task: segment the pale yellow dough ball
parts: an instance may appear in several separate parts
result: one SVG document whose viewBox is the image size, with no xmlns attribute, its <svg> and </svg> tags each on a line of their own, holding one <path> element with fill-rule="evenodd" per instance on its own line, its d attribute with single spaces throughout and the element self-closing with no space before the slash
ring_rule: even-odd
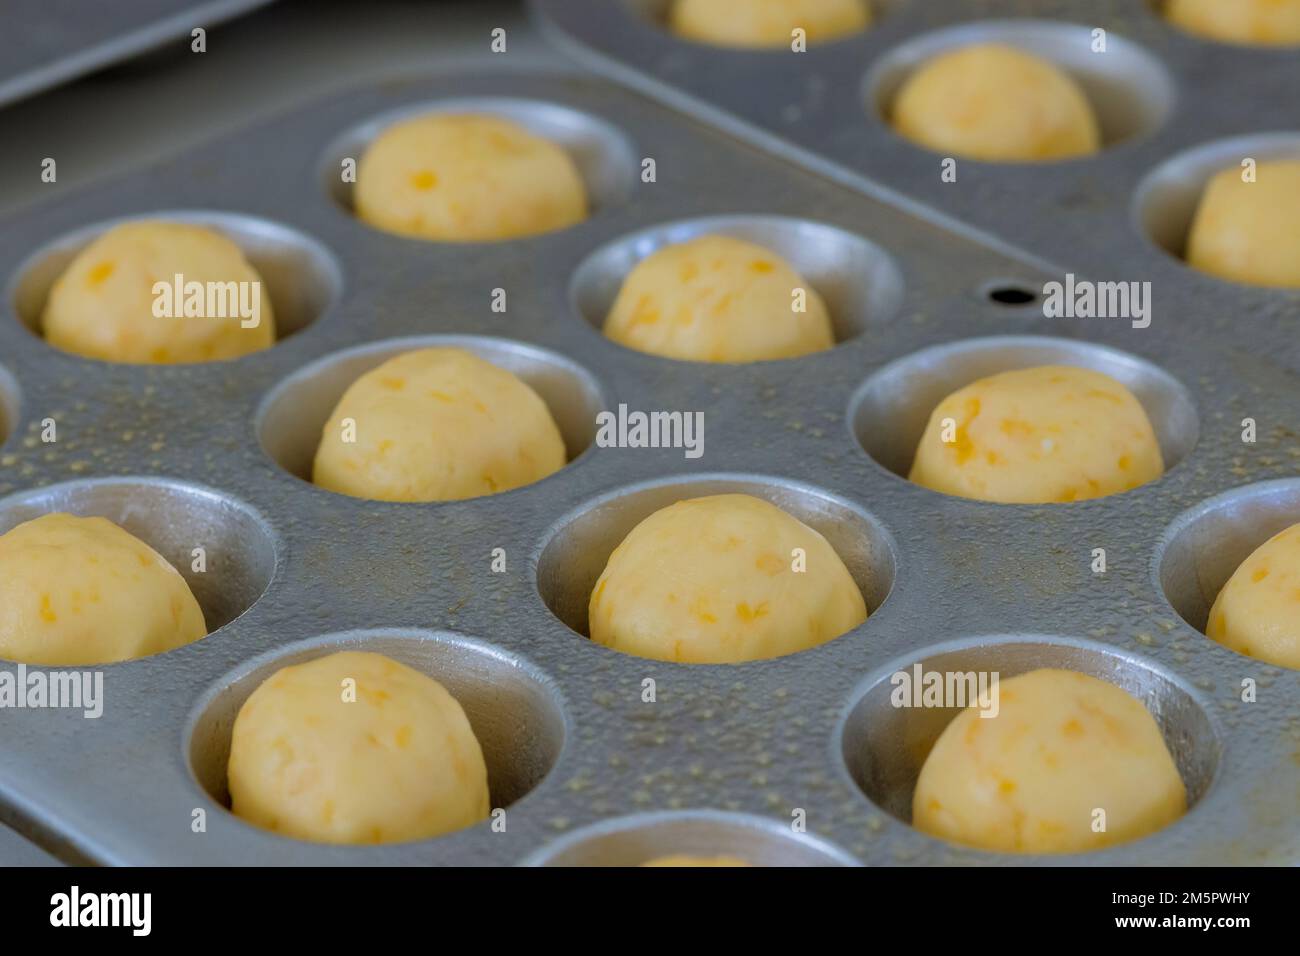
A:
<svg viewBox="0 0 1300 956">
<path fill-rule="evenodd" d="M 1255 182 L 1243 182 L 1241 167 L 1226 168 L 1211 179 L 1201 199 L 1188 237 L 1187 262 L 1196 269 L 1232 281 L 1270 287 L 1300 288 L 1300 160 L 1262 162 L 1257 165 Z"/>
<path fill-rule="evenodd" d="M 913 142 L 937 152 L 989 162 L 1029 162 L 1067 159 L 1095 153 L 1101 146 L 1098 123 L 1088 99 L 1072 77 L 1050 62 L 1011 46 L 982 43 L 939 54 L 921 66 L 904 83 L 893 104 L 891 118 L 896 131 Z"/>
<path fill-rule="evenodd" d="M 804 29 L 808 43 L 826 42 L 863 30 L 871 23 L 870 8 L 865 0 L 675 0 L 669 14 L 669 28 L 683 38 L 715 45 L 748 48 L 791 47 L 795 28 Z"/>
<path fill-rule="evenodd" d="M 686 854 L 679 854 L 660 857 L 644 862 L 640 866 L 647 867 L 691 868 L 702 867 L 749 867 L 754 865 L 744 860 L 733 856 L 720 855 L 716 856 L 698 856 Z"/>
<path fill-rule="evenodd" d="M 459 830 L 485 819 L 490 811 L 487 773 L 481 747 L 461 706 L 439 682 L 381 654 L 349 651 L 336 653 L 277 671 L 247 698 L 234 723 L 227 773 L 233 812 L 254 825 L 296 838 L 334 844 L 375 844 L 417 840 Z"/>
<path fill-rule="evenodd" d="M 30 520 L 0 536 L 0 658 L 36 665 L 91 665 L 138 658 L 170 650 L 204 637 L 207 632 L 201 609 L 181 574 L 152 548 L 105 518 L 53 513 Z"/>
<path fill-rule="evenodd" d="M 546 404 L 528 385 L 509 372 L 458 348 L 432 348 L 403 353 L 358 378 L 345 392 L 324 427 L 314 462 L 313 481 L 319 486 L 351 496 L 390 501 L 434 501 L 463 499 L 502 492 L 540 480 L 566 464 L 565 444 Z"/>
<path fill-rule="evenodd" d="M 125 223 L 106 231 L 77 254 L 51 288 L 41 321 L 43 335 L 52 346 L 64 351 L 104 361 L 139 364 L 195 363 L 235 358 L 268 348 L 275 342 L 275 317 L 267 288 L 238 245 L 214 229 L 179 222 L 144 220 Z M 201 315 L 184 315 L 185 301 L 154 290 L 156 282 L 175 287 L 175 275 L 182 275 L 184 284 L 197 283 L 204 293 Z M 210 283 L 220 283 L 223 299 L 206 295 Z"/>
<path fill-rule="evenodd" d="M 588 203 L 584 183 L 572 158 L 563 148 L 509 120 L 491 115 L 429 114 L 394 124 L 381 133 L 365 151 L 358 165 L 354 197 L 357 216 L 376 228 L 413 238 L 462 242 L 495 241 L 530 236 L 571 226 L 586 218 Z"/>
<path fill-rule="evenodd" d="M 614 341 L 638 351 L 683 360 L 711 362 L 746 362 L 795 357 L 830 348 L 834 343 L 832 325 L 822 298 L 784 259 L 762 246 L 718 234 L 663 247 L 643 260 L 627 275 L 604 326 L 604 334 Z M 802 311 L 796 309 L 796 290 L 802 290 Z"/>
<path fill-rule="evenodd" d="M 1155 720 L 1138 700 L 1106 681 L 1068 670 L 1041 669 L 999 682 L 996 715 L 985 719 L 976 705 L 961 712 L 941 734 L 921 770 L 913 800 L 913 824 L 922 831 L 953 842 L 994 851 L 1020 853 L 1067 853 L 1094 850 L 1132 840 L 1157 831 L 1180 817 L 1186 810 L 1186 789 Z M 1095 832 L 1096 810 L 1104 811 L 1104 832 Z"/>
<path fill-rule="evenodd" d="M 1220 592 L 1210 612 L 1207 635 L 1231 650 L 1279 666 L 1300 669 L 1300 524 L 1295 524 L 1271 538 L 1252 553 L 1236 570 Z"/>
<path fill-rule="evenodd" d="M 1125 386 L 1101 372 L 1074 366 L 1043 366 L 1006 372 L 981 379 L 949 395 L 934 409 L 918 446 L 909 478 L 915 483 L 950 495 L 995 502 L 1031 504 L 1072 502 L 1126 491 L 1162 476 L 1164 468 L 1158 441 L 1142 405 Z"/>
<path fill-rule="evenodd" d="M 614 551 L 593 590 L 589 605 L 590 635 L 595 642 L 640 657 L 688 663 L 730 663 L 776 657 L 817 646 L 851 630 L 867 618 L 865 602 L 846 566 L 825 538 L 779 508 L 761 499 L 739 493 L 683 500 L 658 511 L 639 523 Z"/>
<path fill-rule="evenodd" d="M 1260 45 L 1285 45 L 1300 44 L 1300 0 L 1166 0 L 1165 15 L 1170 22 L 1183 29 L 1206 38 L 1230 43 Z"/>
</svg>

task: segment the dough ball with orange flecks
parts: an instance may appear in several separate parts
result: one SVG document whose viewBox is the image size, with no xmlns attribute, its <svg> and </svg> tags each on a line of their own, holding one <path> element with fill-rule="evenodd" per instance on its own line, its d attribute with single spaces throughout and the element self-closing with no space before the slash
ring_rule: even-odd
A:
<svg viewBox="0 0 1300 956">
<path fill-rule="evenodd" d="M 1300 524 L 1295 524 L 1275 535 L 1253 552 L 1236 570 L 1221 590 L 1210 612 L 1207 630 L 1208 636 L 1234 651 L 1279 666 L 1300 669 Z"/>
<path fill-rule="evenodd" d="M 366 150 L 358 163 L 354 200 L 357 216 L 376 228 L 413 238 L 460 242 L 496 241 L 530 236 L 572 226 L 587 217 L 588 201 L 583 181 L 571 156 L 558 145 L 505 118 L 490 115 L 429 114 L 396 123 L 382 132 Z"/>
<path fill-rule="evenodd" d="M 864 599 L 843 561 L 822 535 L 769 502 L 744 494 L 724 494 L 680 501 L 656 512 L 638 524 L 612 553 L 593 590 L 589 604 L 590 637 L 598 643 L 640 657 L 690 663 L 732 663 L 787 655 L 830 641 L 861 623 L 868 616 Z"/>
<path fill-rule="evenodd" d="M 205 618 L 185 579 L 169 562 L 146 544 L 106 518 L 53 513 L 25 522 L 0 536 L 0 658 L 49 666 L 101 664 L 143 657 L 179 647 L 206 636 Z"/>
<path fill-rule="evenodd" d="M 238 245 L 215 229 L 181 222 L 143 220 L 124 223 L 103 233 L 77 254 L 51 288 L 41 321 L 43 336 L 55 348 L 91 358 L 114 362 L 140 364 L 196 363 L 234 358 L 271 347 L 275 340 L 275 319 L 267 288 Z M 177 275 L 182 277 L 180 297 L 175 293 Z M 201 300 L 192 293 L 201 289 Z"/>
<path fill-rule="evenodd" d="M 1224 42 L 1251 45 L 1300 45 L 1300 0 L 1167 0 L 1163 13 L 1171 23 L 1189 32 L 1206 38 Z"/>
<path fill-rule="evenodd" d="M 1129 841 L 1157 831 L 1182 816 L 1187 806 L 1186 788 L 1154 718 L 1137 699 L 1106 681 L 1070 670 L 1041 669 L 998 682 L 988 709 L 977 705 L 962 711 L 941 734 L 922 767 L 913 798 L 913 826 L 936 837 L 988 850 L 1018 853 L 1065 853 L 1089 851 Z"/>
<path fill-rule="evenodd" d="M 1257 163 L 1252 181 L 1243 180 L 1243 169 L 1233 165 L 1212 177 L 1199 203 L 1188 238 L 1187 261 L 1193 268 L 1231 281 L 1277 288 L 1300 288 L 1300 160 L 1282 160 Z"/>
<path fill-rule="evenodd" d="M 281 669 L 264 681 L 241 707 L 232 730 L 228 775 L 232 812 L 251 823 L 299 839 L 342 844 L 379 844 L 428 838 L 469 826 L 489 816 L 490 804 L 486 766 L 479 743 L 461 705 L 439 682 L 405 665 L 377 653 L 345 651 Z"/>
<path fill-rule="evenodd" d="M 313 483 L 350 496 L 390 501 L 431 501 L 463 499 L 502 492 L 540 480 L 566 464 L 565 444 L 545 402 L 525 383 L 510 372 L 459 348 L 428 348 L 401 354 L 360 377 L 346 390 L 323 429 L 314 464 Z"/>
<path fill-rule="evenodd" d="M 967 498 L 1006 503 L 1062 503 L 1105 496 L 1131 489 L 1162 476 L 1164 465 L 1156 435 L 1142 405 L 1123 384 L 1102 373 L 1079 366 L 1042 366 L 1006 372 L 981 379 L 954 392 L 937 405 L 919 442 L 909 480 L 940 492 Z"/>
<path fill-rule="evenodd" d="M 830 348 L 834 343 L 831 321 L 821 296 L 780 256 L 757 244 L 723 235 L 708 235 L 662 248 L 641 261 L 626 278 L 605 323 L 604 332 L 610 339 L 637 351 L 683 360 L 713 362 L 749 362 L 795 357 Z"/>
<path fill-rule="evenodd" d="M 1051 62 L 1014 47 L 998 44 L 977 44 L 942 53 L 922 65 L 904 83 L 894 101 L 890 115 L 898 133 L 924 147 L 943 154 L 991 162 L 1026 162 L 1060 160 L 1092 154 L 1101 147 L 1098 123 L 1089 100 L 1072 77 Z"/>
<path fill-rule="evenodd" d="M 866 0 L 675 0 L 669 12 L 669 27 L 677 34 L 688 39 L 720 46 L 756 48 L 790 47 L 795 29 L 802 29 L 809 43 L 830 41 L 866 29 L 871 21 L 871 12 Z"/>
</svg>

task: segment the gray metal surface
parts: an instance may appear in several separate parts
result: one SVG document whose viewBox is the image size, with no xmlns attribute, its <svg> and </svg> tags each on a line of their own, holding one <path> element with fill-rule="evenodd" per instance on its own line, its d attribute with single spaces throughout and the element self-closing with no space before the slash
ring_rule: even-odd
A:
<svg viewBox="0 0 1300 956">
<path fill-rule="evenodd" d="M 737 849 L 748 831 L 766 861 L 892 863 L 1282 863 L 1299 861 L 1300 674 L 1238 656 L 1201 635 L 1204 600 L 1232 568 L 1198 559 L 1208 532 L 1231 525 L 1234 554 L 1280 520 L 1300 520 L 1300 382 L 1281 310 L 1255 312 L 1249 335 L 1225 319 L 1187 270 L 1164 273 L 1150 329 L 1114 320 L 1055 320 L 988 300 L 989 283 L 1043 284 L 1035 233 L 985 246 L 939 213 L 806 170 L 594 78 L 557 68 L 510 72 L 509 57 L 483 56 L 492 73 L 457 70 L 359 86 L 138 169 L 12 212 L 0 224 L 0 386 L 11 423 L 0 451 L 0 529 L 54 507 L 119 519 L 186 572 L 206 613 L 226 626 L 184 649 L 105 668 L 105 716 L 93 721 L 67 711 L 1 710 L 0 799 L 7 817 L 89 861 L 116 864 L 498 864 L 628 860 L 629 847 Z M 1071 666 L 1120 682 L 1156 714 L 1195 802 L 1185 818 L 1142 841 L 1084 856 L 1014 857 L 955 847 L 916 833 L 903 819 L 916 761 L 947 714 L 882 707 L 880 681 L 919 660 L 1020 671 L 1037 666 Z M 439 677 L 462 699 L 486 751 L 494 804 L 507 807 L 504 833 L 486 824 L 430 841 L 380 847 L 330 847 L 281 838 L 244 824 L 224 810 L 224 763 L 233 713 L 270 668 L 342 646 L 379 649 Z M 734 666 L 689 666 L 639 660 L 593 644 L 581 635 L 583 599 L 610 550 L 641 515 L 678 498 L 732 489 L 766 496 L 824 533 L 844 557 L 872 607 L 868 621 L 835 641 L 794 656 Z M 591 182 L 621 182 L 579 227 L 525 241 L 468 246 L 422 243 L 379 233 L 354 220 L 331 177 L 341 147 L 362 142 L 376 116 L 469 96 L 555 103 L 615 129 L 626 144 L 601 156 L 657 157 L 658 182 L 589 164 Z M 387 351 L 439 340 L 468 345 L 533 381 L 555 411 L 574 461 L 544 481 L 489 498 L 430 505 L 376 503 L 332 495 L 298 477 L 332 397 Z M 905 440 L 880 437 L 913 426 L 930 391 L 996 363 L 1011 367 L 1049 353 L 1123 374 L 1149 410 L 1173 466 L 1163 479 L 1122 495 L 1065 506 L 1004 506 L 945 497 L 903 481 Z M 96 223 L 160 212 L 222 224 L 267 268 L 268 289 L 293 333 L 270 350 L 231 363 L 140 368 L 84 360 L 49 349 L 28 327 L 59 257 Z M 633 353 L 604 339 L 590 321 L 632 234 L 707 216 L 760 232 L 803 219 L 844 271 L 817 278 L 838 290 L 837 348 L 796 360 L 737 366 L 696 365 Z M 705 454 L 594 447 L 592 409 L 704 411 Z M 1022 204 L 1066 230 L 1072 221 L 1045 198 Z M 208 576 L 188 574 L 190 547 L 208 547 Z M 1090 572 L 1092 548 L 1107 548 L 1109 573 Z M 1118 239 L 1111 262 L 1145 268 Z M 38 441 L 43 418 L 58 420 L 58 443 Z M 1260 683 L 1257 703 L 1239 702 L 1244 677 Z M 1241 444 L 1240 421 L 1259 422 L 1258 443 Z M 507 289 L 508 312 L 490 310 L 494 288 Z M 809 831 L 781 843 L 799 811 Z M 507 572 L 491 572 L 493 548 L 506 550 Z M 656 680 L 657 702 L 642 702 L 644 679 Z"/>
<path fill-rule="evenodd" d="M 100 3 L 81 0 L 6 0 L 0 11 L 0 106 L 27 97 L 53 86 L 152 49 L 168 41 L 189 36 L 194 28 L 207 28 L 265 4 L 271 0 L 208 0 L 202 3 L 179 0 L 132 0 L 120 3 Z"/>
</svg>

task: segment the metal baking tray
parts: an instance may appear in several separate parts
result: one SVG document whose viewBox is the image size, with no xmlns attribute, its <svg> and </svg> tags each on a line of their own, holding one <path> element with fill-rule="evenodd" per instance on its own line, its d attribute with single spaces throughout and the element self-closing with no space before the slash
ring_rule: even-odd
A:
<svg viewBox="0 0 1300 956">
<path fill-rule="evenodd" d="M 68 858 L 110 864 L 622 864 L 672 852 L 739 853 L 758 863 L 915 864 L 1296 862 L 1300 675 L 1236 655 L 1199 634 L 1208 599 L 1253 545 L 1300 514 L 1300 384 L 1284 350 L 1226 325 L 1192 281 L 1171 284 L 1149 329 L 1096 320 L 1065 322 L 989 299 L 990 287 L 1039 287 L 1053 275 L 1033 256 L 882 191 L 861 191 L 581 72 L 497 70 L 409 77 L 331 97 L 54 201 L 29 205 L 0 222 L 0 384 L 9 432 L 0 451 L 0 530 L 52 508 L 109 516 L 146 540 L 187 574 L 214 633 L 165 655 L 103 667 L 106 706 L 99 720 L 62 710 L 1 711 L 0 813 Z M 1194 802 L 1185 818 L 1132 844 L 1080 856 L 1018 857 L 956 847 L 911 829 L 907 801 L 926 750 L 953 711 L 894 710 L 887 702 L 888 675 L 919 660 L 942 669 L 1073 667 L 1114 681 L 1142 698 L 1161 725 Z M 325 846 L 278 837 L 241 822 L 223 807 L 230 722 L 247 694 L 274 668 L 340 647 L 369 647 L 431 673 L 461 699 L 485 751 L 494 806 L 506 808 L 504 830 L 486 823 L 438 839 L 376 847 Z M 802 654 L 740 665 L 692 666 L 641 660 L 595 645 L 583 636 L 585 600 L 609 552 L 640 518 L 676 499 L 726 490 L 763 495 L 827 535 L 859 583 L 873 613 L 858 629 Z M 552 407 L 573 461 L 537 484 L 472 501 L 416 505 L 351 500 L 301 479 L 330 406 L 355 376 L 405 347 L 458 342 L 521 374 Z M 1125 494 L 1068 506 L 1005 506 L 940 496 L 900 478 L 931 406 L 945 392 L 991 370 L 1050 361 L 1097 366 L 1131 385 L 1152 416 L 1170 468 L 1165 478 Z M 104 364 L 55 352 L 30 331 L 47 288 L 70 254 L 109 221 L 158 213 L 214 224 L 240 241 L 263 275 L 286 337 L 272 349 L 234 362 L 172 368 Z M 562 142 L 577 157 L 596 205 L 586 223 L 530 240 L 484 245 L 423 243 L 375 232 L 354 219 L 336 172 L 386 121 L 407 112 L 441 107 L 505 111 Z M 840 343 L 797 360 L 722 366 L 669 361 L 615 346 L 596 327 L 626 267 L 662 242 L 721 227 L 786 253 L 830 303 Z M 628 408 L 705 412 L 705 453 L 595 447 L 595 411 Z M 1258 702 L 1238 703 L 1241 678 L 1259 682 Z M 208 551 L 208 573 L 188 573 L 194 546 Z M 1109 573 L 1091 574 L 1091 548 L 1108 551 Z M 1242 445 L 1239 421 L 1258 420 L 1258 442 Z M 657 182 L 640 182 L 640 158 L 656 157 Z M 58 422 L 57 444 L 39 441 L 44 418 Z M 508 291 L 507 312 L 490 309 L 496 288 Z M 506 550 L 506 573 L 490 570 L 495 548 Z"/>
<path fill-rule="evenodd" d="M 7 0 L 0 15 L 0 107 L 95 70 L 148 51 L 178 37 L 187 37 L 195 27 L 210 27 L 266 4 L 271 0 L 207 0 L 203 2 L 178 2 L 174 0 L 133 0 L 127 3 L 86 3 L 79 0 Z"/>
</svg>

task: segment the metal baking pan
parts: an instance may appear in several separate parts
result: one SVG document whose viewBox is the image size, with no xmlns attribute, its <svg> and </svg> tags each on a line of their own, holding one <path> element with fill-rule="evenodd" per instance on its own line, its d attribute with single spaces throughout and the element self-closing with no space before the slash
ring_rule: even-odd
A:
<svg viewBox="0 0 1300 956">
<path fill-rule="evenodd" d="M 1 711 L 0 805 L 28 831 L 86 861 L 114 864 L 625 864 L 654 852 L 742 852 L 764 863 L 896 864 L 1296 862 L 1300 675 L 1236 655 L 1201 635 L 1207 599 L 1268 529 L 1300 517 L 1300 386 L 1283 350 L 1227 326 L 1194 284 L 1172 284 L 1151 327 L 1053 319 L 988 298 L 990 287 L 1039 287 L 1053 275 L 1033 256 L 889 194 L 856 189 L 583 73 L 497 71 L 429 75 L 360 88 L 225 135 L 202 147 L 7 216 L 0 227 L 0 370 L 8 433 L 0 452 L 0 530 L 53 508 L 110 517 L 145 539 L 188 575 L 214 633 L 169 654 L 104 667 L 105 713 L 97 719 L 58 709 Z M 1069 666 L 1118 682 L 1152 708 L 1194 803 L 1185 818 L 1144 840 L 1083 856 L 1017 857 L 955 847 L 911 829 L 906 805 L 922 756 L 952 711 L 897 711 L 887 705 L 888 675 L 913 663 L 1014 673 L 1037 666 Z M 487 823 L 432 840 L 375 847 L 326 846 L 282 838 L 247 825 L 225 810 L 224 765 L 234 713 L 259 681 L 281 665 L 346 645 L 384 652 L 438 677 L 463 703 L 486 752 L 494 806 L 506 808 L 504 831 Z M 640 518 L 678 498 L 725 490 L 763 495 L 823 532 L 843 557 L 873 612 L 854 632 L 795 656 L 731 666 L 690 666 L 641 660 L 595 645 L 583 636 L 585 599 L 611 549 Z M 332 495 L 301 478 L 330 405 L 356 375 L 405 347 L 456 342 L 520 373 L 552 407 L 573 461 L 545 481 L 485 499 L 422 505 L 371 502 Z M 902 479 L 929 408 L 944 392 L 991 370 L 1050 361 L 1081 362 L 1122 378 L 1148 408 L 1170 467 L 1166 477 L 1126 494 L 1067 506 L 1003 506 L 941 496 Z M 287 337 L 272 349 L 231 363 L 144 368 L 87 361 L 52 350 L 33 333 L 45 292 L 67 257 L 107 222 L 158 213 L 211 223 L 236 238 L 261 270 Z M 584 224 L 530 240 L 487 245 L 421 243 L 375 232 L 353 218 L 335 170 L 393 115 L 444 106 L 507 111 L 573 151 L 596 203 Z M 595 325 L 627 265 L 661 242 L 721 227 L 789 253 L 834 311 L 838 346 L 802 359 L 744 365 L 698 365 L 633 353 L 606 340 Z M 618 407 L 705 412 L 705 453 L 596 447 L 594 412 Z M 1238 702 L 1239 681 L 1248 675 L 1262 688 L 1255 704 Z M 189 552 L 202 544 L 210 571 L 190 575 Z M 1108 550 L 1109 573 L 1091 574 L 1091 548 Z M 640 158 L 657 157 L 657 182 L 640 182 Z M 1256 444 L 1241 444 L 1239 421 L 1259 421 Z M 58 443 L 39 441 L 44 418 L 58 421 Z M 507 572 L 491 572 L 493 548 L 506 549 Z M 506 313 L 490 309 L 495 288 L 508 292 Z M 644 679 L 656 680 L 656 702 L 642 702 Z"/>
<path fill-rule="evenodd" d="M 173 0 L 132 0 L 128 3 L 85 3 L 78 0 L 7 0 L 0 18 L 0 107 L 67 81 L 150 50 L 178 37 L 187 37 L 195 27 L 210 27 L 262 6 L 271 0 L 208 0 L 204 2 L 177 2 Z"/>
</svg>

